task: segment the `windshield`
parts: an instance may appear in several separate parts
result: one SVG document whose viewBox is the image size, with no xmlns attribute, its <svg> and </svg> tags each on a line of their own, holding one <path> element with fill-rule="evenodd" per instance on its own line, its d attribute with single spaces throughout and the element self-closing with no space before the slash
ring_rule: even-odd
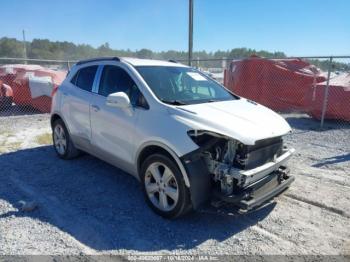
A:
<svg viewBox="0 0 350 262">
<path fill-rule="evenodd" d="M 234 95 L 230 93 L 223 87 L 202 73 L 192 68 L 182 67 L 152 66 L 140 66 L 136 68 L 157 97 L 162 101 L 166 103 L 177 105 L 193 104 L 238 99 Z"/>
</svg>

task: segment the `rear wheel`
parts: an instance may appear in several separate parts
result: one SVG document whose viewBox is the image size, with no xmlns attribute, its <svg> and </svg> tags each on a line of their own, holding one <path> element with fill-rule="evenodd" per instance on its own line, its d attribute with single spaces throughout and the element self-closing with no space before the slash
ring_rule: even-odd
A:
<svg viewBox="0 0 350 262">
<path fill-rule="evenodd" d="M 166 156 L 159 154 L 154 154 L 147 158 L 142 165 L 141 172 L 144 192 L 147 203 L 156 213 L 166 218 L 175 218 L 183 215 L 189 211 L 191 207 L 189 191 L 185 184 L 181 173 L 176 164 Z"/>
<path fill-rule="evenodd" d="M 75 147 L 71 139 L 67 129 L 64 124 L 64 123 L 61 119 L 57 119 L 53 124 L 52 128 L 53 132 L 52 136 L 53 140 L 53 144 L 56 152 L 59 157 L 63 159 L 71 159 L 77 157 L 79 154 L 79 150 L 75 148 Z"/>
</svg>

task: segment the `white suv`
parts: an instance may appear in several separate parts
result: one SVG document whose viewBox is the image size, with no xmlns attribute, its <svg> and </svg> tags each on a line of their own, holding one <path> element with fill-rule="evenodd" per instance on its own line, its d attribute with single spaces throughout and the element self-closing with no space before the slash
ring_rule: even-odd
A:
<svg viewBox="0 0 350 262">
<path fill-rule="evenodd" d="M 254 102 L 235 95 L 224 87 L 201 72 L 173 61 L 162 61 L 115 57 L 84 60 L 73 66 L 64 81 L 54 93 L 51 117 L 54 147 L 59 157 L 65 159 L 70 159 L 78 156 L 80 151 L 85 151 L 126 171 L 141 181 L 147 202 L 154 211 L 164 217 L 175 218 L 214 199 L 215 203 L 228 202 L 235 204 L 242 210 L 249 210 L 262 204 L 271 199 L 289 186 L 294 179 L 288 172 L 285 164 L 295 149 L 288 149 L 283 145 L 282 136 L 290 132 L 290 126 L 283 118 L 269 109 Z"/>
</svg>

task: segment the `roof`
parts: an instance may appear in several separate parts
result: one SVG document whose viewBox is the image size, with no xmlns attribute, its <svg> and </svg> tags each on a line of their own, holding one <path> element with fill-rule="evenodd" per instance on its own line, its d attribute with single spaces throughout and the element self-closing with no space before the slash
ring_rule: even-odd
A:
<svg viewBox="0 0 350 262">
<path fill-rule="evenodd" d="M 92 58 L 78 61 L 75 65 L 81 65 L 87 63 L 93 62 L 112 61 L 117 61 L 115 62 L 123 61 L 130 64 L 134 66 L 166 66 L 185 67 L 187 66 L 172 60 L 167 61 L 163 60 L 143 59 L 138 58 L 126 57 L 120 57 L 122 58 L 116 57 L 98 57 L 96 58 Z"/>
<path fill-rule="evenodd" d="M 145 59 L 133 58 L 127 57 L 123 57 L 120 59 L 129 63 L 134 66 L 172 66 L 181 67 L 185 67 L 187 66 L 179 63 L 166 61 L 162 60 Z"/>
</svg>

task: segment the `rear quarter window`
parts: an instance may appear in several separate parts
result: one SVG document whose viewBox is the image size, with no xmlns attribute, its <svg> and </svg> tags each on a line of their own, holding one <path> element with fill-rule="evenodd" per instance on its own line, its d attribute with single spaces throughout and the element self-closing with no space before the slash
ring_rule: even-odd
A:
<svg viewBox="0 0 350 262">
<path fill-rule="evenodd" d="M 75 75 L 74 75 L 71 81 L 71 83 L 83 90 L 91 92 L 95 76 L 98 66 L 91 66 L 80 69 Z"/>
<path fill-rule="evenodd" d="M 70 81 L 73 85 L 77 85 L 76 84 L 77 77 L 79 73 L 79 71 L 76 73 L 75 74 Z"/>
</svg>

